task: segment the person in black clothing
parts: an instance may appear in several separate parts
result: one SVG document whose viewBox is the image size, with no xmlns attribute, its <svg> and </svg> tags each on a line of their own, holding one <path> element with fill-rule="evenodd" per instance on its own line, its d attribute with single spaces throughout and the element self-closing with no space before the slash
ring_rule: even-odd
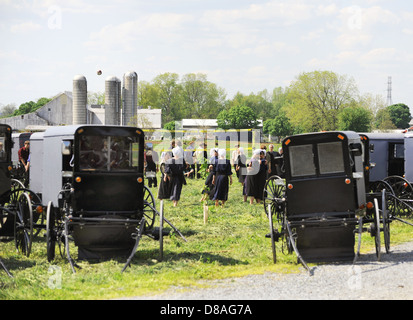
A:
<svg viewBox="0 0 413 320">
<path fill-rule="evenodd" d="M 152 188 L 152 184 L 156 189 L 157 185 L 157 179 L 156 174 L 158 170 L 157 166 L 153 158 L 152 151 L 148 151 L 146 154 L 146 165 L 145 170 L 146 176 L 148 180 L 148 187 Z"/>
<path fill-rule="evenodd" d="M 183 151 L 181 147 L 176 147 L 172 150 L 174 157 L 168 160 L 165 165 L 165 170 L 166 176 L 163 178 L 169 178 L 170 182 L 170 197 L 169 199 L 173 201 L 173 206 L 176 207 L 181 196 L 182 188 L 186 183 L 184 175 L 184 171 L 186 166 L 186 164 L 183 158 Z"/>
<path fill-rule="evenodd" d="M 158 194 L 158 199 L 160 200 L 169 199 L 170 197 L 170 181 L 166 173 L 165 172 L 165 165 L 161 165 L 160 172 L 161 170 L 161 177 L 159 185 Z M 166 152 L 164 156 L 164 161 L 167 162 L 171 159 L 171 152 Z"/>
<path fill-rule="evenodd" d="M 232 184 L 232 171 L 231 164 L 230 160 L 226 159 L 226 153 L 225 149 L 221 149 L 218 151 L 219 157 L 218 162 L 214 168 L 214 177 L 212 182 L 215 186 L 215 193 L 212 200 L 216 201 L 215 202 L 215 206 L 219 205 L 220 200 L 223 207 L 225 203 L 228 200 L 229 184 L 233 185 Z"/>
<path fill-rule="evenodd" d="M 266 158 L 268 167 L 268 173 L 267 178 L 271 178 L 270 177 L 278 174 L 277 169 L 277 162 L 276 158 L 280 156 L 278 152 L 274 151 L 274 145 L 272 144 L 269 145 L 269 150 L 266 154 Z"/>
<path fill-rule="evenodd" d="M 235 169 L 237 174 L 238 180 L 243 186 L 243 191 L 242 193 L 244 198 L 244 202 L 248 201 L 247 200 L 246 185 L 246 177 L 247 173 L 246 162 L 246 157 L 244 153 L 244 149 L 240 146 L 237 151 L 238 151 L 238 156 L 236 160 L 236 165 Z"/>
<path fill-rule="evenodd" d="M 260 156 L 259 163 L 260 163 L 258 175 L 257 173 L 256 178 L 256 182 L 257 188 L 255 198 L 258 204 L 259 203 L 264 199 L 263 198 L 263 194 L 266 181 L 267 177 L 268 165 L 267 167 L 266 152 L 263 150 L 260 151 Z"/>
</svg>

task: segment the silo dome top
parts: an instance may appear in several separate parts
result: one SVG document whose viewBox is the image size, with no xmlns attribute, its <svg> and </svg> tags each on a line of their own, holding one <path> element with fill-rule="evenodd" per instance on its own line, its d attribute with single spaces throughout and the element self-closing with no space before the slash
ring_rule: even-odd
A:
<svg viewBox="0 0 413 320">
<path fill-rule="evenodd" d="M 128 77 L 137 77 L 137 73 L 134 71 L 129 71 L 125 73 L 125 76 Z"/>
<path fill-rule="evenodd" d="M 115 76 L 109 76 L 104 80 L 107 81 L 119 81 L 119 79 Z"/>
<path fill-rule="evenodd" d="M 86 80 L 85 76 L 81 75 L 75 75 L 73 79 L 74 80 Z"/>
</svg>

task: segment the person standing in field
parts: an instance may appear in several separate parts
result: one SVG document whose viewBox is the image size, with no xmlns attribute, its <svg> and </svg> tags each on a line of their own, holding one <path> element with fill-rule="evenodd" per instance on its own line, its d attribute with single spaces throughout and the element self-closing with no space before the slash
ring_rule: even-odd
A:
<svg viewBox="0 0 413 320">
<path fill-rule="evenodd" d="M 214 168 L 214 173 L 213 182 L 212 182 L 215 186 L 215 193 L 212 200 L 216 201 L 215 202 L 215 206 L 219 205 L 220 200 L 222 207 L 228 199 L 229 185 L 232 185 L 232 171 L 231 164 L 230 160 L 226 159 L 226 149 L 218 149 L 218 162 Z"/>
</svg>

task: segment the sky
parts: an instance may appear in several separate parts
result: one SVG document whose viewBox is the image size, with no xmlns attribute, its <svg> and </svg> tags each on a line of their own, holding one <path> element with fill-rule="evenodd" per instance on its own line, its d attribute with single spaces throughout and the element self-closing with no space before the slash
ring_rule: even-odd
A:
<svg viewBox="0 0 413 320">
<path fill-rule="evenodd" d="M 117 76 L 120 80 L 127 71 L 136 71 L 139 81 L 151 82 L 157 75 L 168 72 L 176 73 L 181 77 L 189 73 L 205 73 L 209 81 L 224 89 L 229 100 L 238 92 L 245 94 L 256 93 L 265 89 L 271 91 L 277 87 L 287 87 L 303 72 L 327 70 L 354 78 L 361 94 L 381 95 L 387 100 L 388 77 L 392 78 L 392 103 L 406 103 L 413 111 L 413 2 L 404 0 L 362 0 L 358 1 L 320 0 L 151 0 L 90 1 L 70 0 L 0 0 L 0 106 L 13 103 L 17 106 L 28 101 L 36 101 L 42 97 L 52 97 L 64 91 L 72 91 L 74 76 L 80 74 L 86 76 L 88 92 L 104 92 L 106 77 Z M 97 70 L 102 70 L 102 75 L 97 75 Z"/>
</svg>

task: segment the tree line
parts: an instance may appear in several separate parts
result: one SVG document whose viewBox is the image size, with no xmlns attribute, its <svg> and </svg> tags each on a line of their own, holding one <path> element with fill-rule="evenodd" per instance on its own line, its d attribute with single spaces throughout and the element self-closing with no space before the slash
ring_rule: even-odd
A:
<svg viewBox="0 0 413 320">
<path fill-rule="evenodd" d="M 187 74 L 181 77 L 175 73 L 164 73 L 157 76 L 151 81 L 140 81 L 138 87 L 138 106 L 144 108 L 153 108 L 162 109 L 162 122 L 164 128 L 173 129 L 175 122 L 185 118 L 202 119 L 217 119 L 218 126 L 223 129 L 236 129 L 257 128 L 259 119 L 263 121 L 263 132 L 275 136 L 282 136 L 307 132 L 338 130 L 350 130 L 358 132 L 369 132 L 374 129 L 384 130 L 408 128 L 411 117 L 409 107 L 401 102 L 388 107 L 383 96 L 370 94 L 360 94 L 354 78 L 345 75 L 341 75 L 331 71 L 314 71 L 300 73 L 288 87 L 276 87 L 271 91 L 265 89 L 256 93 L 245 94 L 238 92 L 232 99 L 228 99 L 225 89 L 209 81 L 206 74 L 200 73 Z M 41 98 L 37 102 L 29 101 L 17 107 L 4 106 L 1 110 L 3 115 L 13 116 L 33 112 L 51 100 L 47 98 Z M 104 94 L 88 92 L 89 103 L 104 104 Z"/>
</svg>

